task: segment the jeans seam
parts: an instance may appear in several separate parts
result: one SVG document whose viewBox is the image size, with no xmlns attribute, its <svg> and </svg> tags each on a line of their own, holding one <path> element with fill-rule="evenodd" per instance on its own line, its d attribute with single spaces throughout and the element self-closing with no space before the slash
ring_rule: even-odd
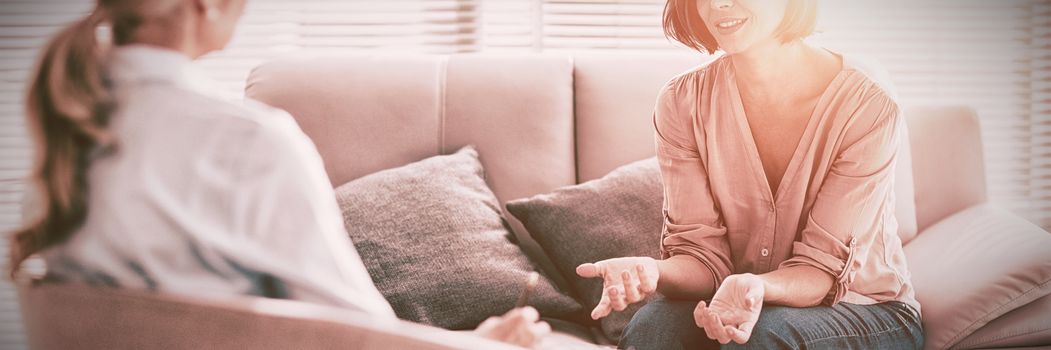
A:
<svg viewBox="0 0 1051 350">
<path fill-rule="evenodd" d="M 898 326 L 892 329 L 887 329 L 879 331 L 860 334 L 848 335 L 834 335 L 816 339 L 803 339 L 803 345 L 810 346 L 816 343 L 829 340 L 836 339 L 852 337 L 860 337 L 867 338 L 880 335 L 887 333 L 895 332 L 900 331 L 906 328 L 906 326 Z"/>
<path fill-rule="evenodd" d="M 908 325 L 898 325 L 898 326 L 872 332 L 855 334 L 837 334 L 815 339 L 804 339 L 802 344 L 807 345 L 832 339 L 836 339 L 850 337 L 869 337 L 881 335 L 887 333 L 896 332 L 908 328 Z M 915 312 L 908 304 L 900 303 L 908 309 L 910 313 Z"/>
</svg>

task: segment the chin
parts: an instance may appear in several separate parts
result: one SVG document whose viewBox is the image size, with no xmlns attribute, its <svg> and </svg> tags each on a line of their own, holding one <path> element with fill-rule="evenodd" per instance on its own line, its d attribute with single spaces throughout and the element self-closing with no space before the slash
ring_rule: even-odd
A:
<svg viewBox="0 0 1051 350">
<path fill-rule="evenodd" d="M 719 43 L 719 49 L 728 55 L 743 53 L 747 51 L 755 49 L 759 47 L 763 47 L 771 43 L 765 40 L 754 40 L 747 38 L 742 38 L 738 40 L 727 40 L 727 44 Z"/>
<path fill-rule="evenodd" d="M 732 44 L 724 45 L 720 44 L 720 50 L 724 52 L 726 55 L 730 55 L 734 54 L 739 53 L 746 50 L 748 46 L 734 43 Z"/>
<path fill-rule="evenodd" d="M 741 40 L 745 38 L 728 38 L 728 40 L 722 41 L 718 41 L 719 49 L 727 55 L 732 54 L 740 53 L 755 45 L 753 41 L 747 40 Z"/>
</svg>

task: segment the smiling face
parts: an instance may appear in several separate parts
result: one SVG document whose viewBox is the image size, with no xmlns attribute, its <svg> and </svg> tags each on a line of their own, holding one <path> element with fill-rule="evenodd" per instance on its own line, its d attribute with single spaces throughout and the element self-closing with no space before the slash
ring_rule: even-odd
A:
<svg viewBox="0 0 1051 350">
<path fill-rule="evenodd" d="M 777 30 L 784 19 L 789 0 L 697 0 L 696 5 L 699 16 L 722 50 L 729 54 L 738 53 L 759 45 L 779 43 Z"/>
</svg>

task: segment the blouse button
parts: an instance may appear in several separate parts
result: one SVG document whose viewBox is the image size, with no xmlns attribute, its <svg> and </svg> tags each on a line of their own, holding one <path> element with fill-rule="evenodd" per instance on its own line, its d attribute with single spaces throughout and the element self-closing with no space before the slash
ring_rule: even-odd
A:
<svg viewBox="0 0 1051 350">
<path fill-rule="evenodd" d="M 761 255 L 764 257 L 767 257 L 769 254 L 769 250 L 767 248 L 763 248 L 761 251 Z"/>
</svg>

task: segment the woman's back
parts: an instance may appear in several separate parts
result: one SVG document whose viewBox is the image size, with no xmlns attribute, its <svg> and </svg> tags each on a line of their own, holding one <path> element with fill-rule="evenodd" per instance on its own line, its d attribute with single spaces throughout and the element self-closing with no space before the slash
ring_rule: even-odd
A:
<svg viewBox="0 0 1051 350">
<path fill-rule="evenodd" d="M 116 104 L 109 130 L 117 143 L 112 151 L 92 154 L 87 174 L 89 211 L 83 225 L 65 242 L 44 252 L 50 278 L 129 288 L 143 288 L 183 294 L 246 294 L 314 301 L 385 315 L 394 315 L 374 287 L 343 229 L 342 220 L 320 158 L 310 142 L 288 114 L 251 102 L 235 103 L 206 88 L 211 85 L 192 68 L 189 58 L 176 52 L 144 46 L 132 46 L 114 50 L 109 75 Z"/>
<path fill-rule="evenodd" d="M 26 103 L 27 124 L 37 149 L 31 181 L 35 190 L 26 225 L 11 232 L 10 274 L 17 275 L 26 259 L 39 255 L 47 262 L 47 274 L 51 280 L 203 296 L 243 294 L 285 298 L 336 306 L 360 312 L 372 322 L 395 321 L 396 315 L 375 286 L 348 236 L 336 198 L 316 148 L 288 114 L 253 102 L 235 103 L 208 89 L 214 85 L 195 70 L 190 60 L 221 49 L 229 43 L 246 0 L 193 1 L 173 0 L 99 0 L 91 13 L 58 32 L 43 48 L 29 87 Z M 473 331 L 479 336 L 526 347 L 534 346 L 551 330 L 532 307 L 518 307 L 499 317 L 490 317 Z"/>
</svg>

